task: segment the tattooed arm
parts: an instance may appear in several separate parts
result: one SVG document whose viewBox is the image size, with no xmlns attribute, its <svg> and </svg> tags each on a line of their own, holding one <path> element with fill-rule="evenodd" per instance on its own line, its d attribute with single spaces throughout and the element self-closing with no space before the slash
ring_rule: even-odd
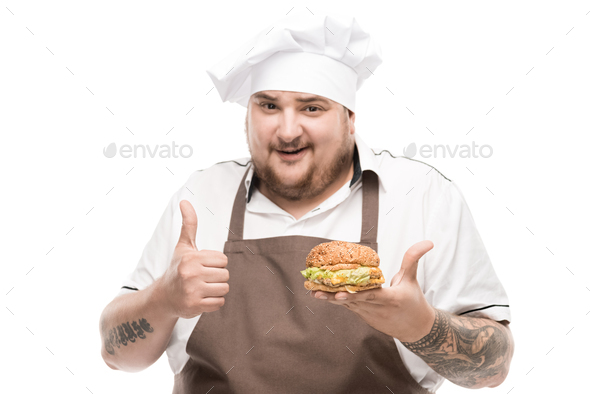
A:
<svg viewBox="0 0 590 394">
<path fill-rule="evenodd" d="M 159 281 L 155 281 L 151 286 L 139 291 L 117 297 L 104 309 L 100 319 L 100 331 L 102 343 L 101 354 L 105 362 L 110 368 L 130 372 L 140 371 L 150 366 L 162 355 L 166 348 L 177 319 L 170 314 L 163 302 L 162 292 Z"/>
<path fill-rule="evenodd" d="M 503 324 L 486 318 L 477 318 L 460 316 L 441 310 L 435 309 L 435 319 L 430 333 L 415 342 L 401 342 L 404 346 L 424 360 L 436 372 L 450 381 L 460 386 L 473 389 L 487 387 L 495 387 L 501 384 L 507 376 L 514 349 L 514 342 L 507 322 Z"/>
<path fill-rule="evenodd" d="M 179 318 L 190 319 L 205 313 L 219 310 L 225 303 L 224 295 L 229 292 L 229 271 L 225 268 L 227 264 L 227 256 L 217 250 L 196 250 L 197 215 L 189 201 L 181 200 L 180 205 L 182 217 L 182 225 L 179 240 L 174 250 L 170 264 L 162 276 L 145 289 L 115 298 L 104 310 L 100 320 L 100 330 L 103 344 L 102 349 L 103 360 L 112 368 L 133 372 L 147 368 L 159 358 L 167 347 L 175 324 Z"/>
</svg>

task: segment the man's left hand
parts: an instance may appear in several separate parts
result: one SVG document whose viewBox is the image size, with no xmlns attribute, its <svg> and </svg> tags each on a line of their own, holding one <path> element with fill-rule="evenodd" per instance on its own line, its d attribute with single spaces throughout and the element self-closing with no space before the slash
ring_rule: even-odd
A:
<svg viewBox="0 0 590 394">
<path fill-rule="evenodd" d="M 337 305 L 341 305 L 356 313 L 363 320 L 374 328 L 403 342 L 414 342 L 425 336 L 430 332 L 435 320 L 435 310 L 426 300 L 417 280 L 418 260 L 434 246 L 431 241 L 425 240 L 415 244 L 408 249 L 403 258 L 400 270 L 392 279 L 390 287 L 367 290 L 355 293 L 341 292 L 334 293 L 318 291 L 312 291 L 311 295 L 316 298 L 326 297 L 326 301 Z"/>
</svg>

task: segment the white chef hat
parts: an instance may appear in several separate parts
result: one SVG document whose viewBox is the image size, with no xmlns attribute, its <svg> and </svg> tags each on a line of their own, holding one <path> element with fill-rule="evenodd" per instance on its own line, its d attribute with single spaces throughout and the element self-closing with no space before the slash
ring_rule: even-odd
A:
<svg viewBox="0 0 590 394">
<path fill-rule="evenodd" d="M 253 38 L 220 62 L 207 70 L 223 101 L 236 102 L 247 108 L 250 95 L 265 90 L 275 90 L 301 92 L 323 96 L 341 104 L 355 112 L 355 93 L 382 62 L 380 47 L 370 35 L 362 29 L 354 17 L 347 16 L 302 14 L 286 17 L 262 30 Z"/>
</svg>

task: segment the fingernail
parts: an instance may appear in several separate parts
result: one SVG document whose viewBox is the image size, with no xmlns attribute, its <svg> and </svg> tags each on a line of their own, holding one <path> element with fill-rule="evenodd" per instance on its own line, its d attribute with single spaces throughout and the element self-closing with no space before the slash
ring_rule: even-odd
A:
<svg viewBox="0 0 590 394">
<path fill-rule="evenodd" d="M 343 298 L 338 298 L 338 300 L 347 300 L 347 298 L 345 297 L 341 297 Z"/>
<path fill-rule="evenodd" d="M 318 298 L 323 299 L 327 299 L 327 297 L 325 296 L 321 296 Z"/>
</svg>

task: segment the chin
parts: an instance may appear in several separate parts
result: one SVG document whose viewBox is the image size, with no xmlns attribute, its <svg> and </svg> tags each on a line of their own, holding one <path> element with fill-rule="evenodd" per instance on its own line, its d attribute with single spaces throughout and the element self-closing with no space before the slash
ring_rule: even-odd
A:
<svg viewBox="0 0 590 394">
<path fill-rule="evenodd" d="M 310 166 L 307 161 L 287 162 L 281 161 L 280 158 L 277 162 L 273 163 L 272 168 L 273 171 L 282 178 L 300 178 L 308 171 Z"/>
<path fill-rule="evenodd" d="M 287 187 L 293 187 L 297 185 L 304 178 L 305 172 L 298 170 L 296 171 L 288 171 L 290 172 L 281 171 L 277 172 L 277 175 L 283 185 Z"/>
</svg>

